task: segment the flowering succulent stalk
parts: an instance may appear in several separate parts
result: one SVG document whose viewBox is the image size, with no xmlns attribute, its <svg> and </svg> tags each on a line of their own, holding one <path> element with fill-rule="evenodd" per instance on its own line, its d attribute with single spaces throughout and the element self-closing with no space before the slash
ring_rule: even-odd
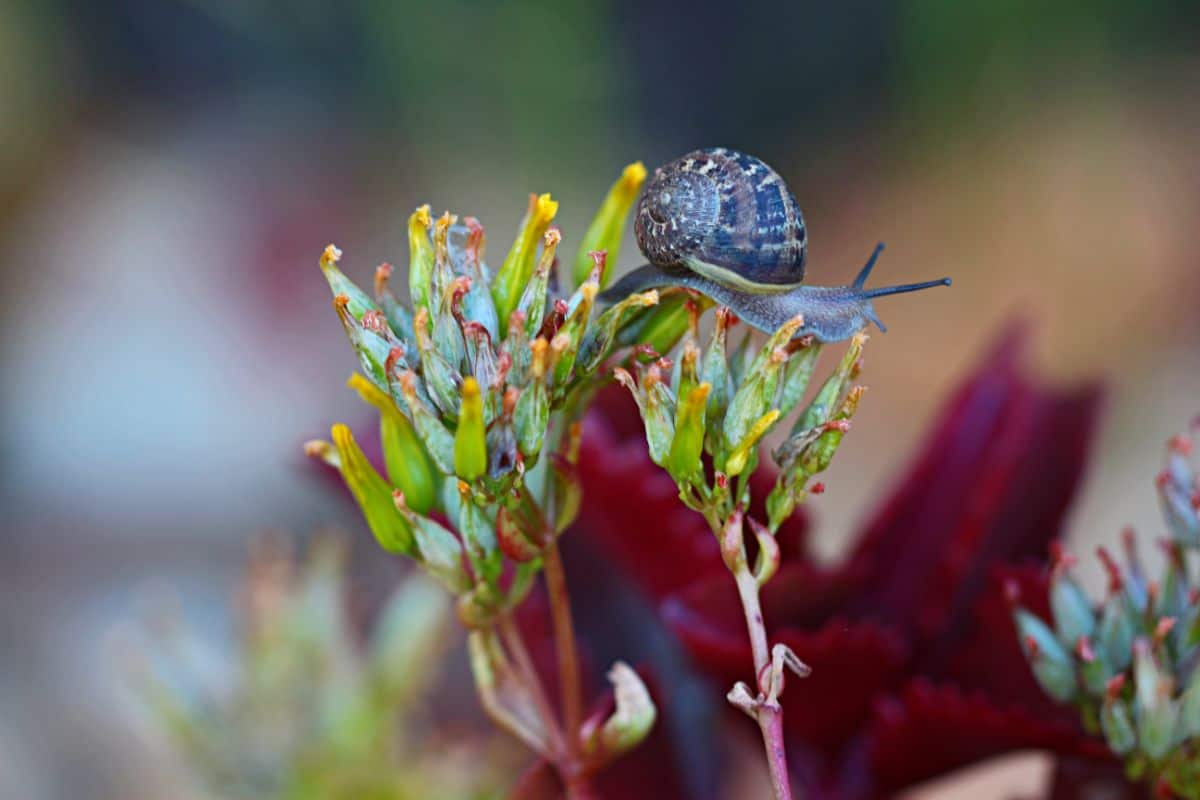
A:
<svg viewBox="0 0 1200 800">
<path fill-rule="evenodd" d="M 1128 777 L 1149 782 L 1160 795 L 1200 798 L 1200 589 L 1188 560 L 1200 547 L 1200 482 L 1189 462 L 1193 440 L 1179 435 L 1169 443 L 1168 463 L 1156 481 L 1169 536 L 1160 541 L 1165 556 L 1161 576 L 1150 581 L 1142 564 L 1132 530 L 1124 533 L 1125 561 L 1123 565 L 1103 546 L 1097 552 L 1109 576 L 1107 596 L 1095 605 L 1071 575 L 1072 557 L 1056 549 L 1048 590 L 1053 622 L 1044 621 L 1022 607 L 1013 587 L 1014 619 L 1027 658 L 1040 685 L 1053 699 L 1076 706 L 1088 731 L 1103 737 L 1111 752 L 1124 759 Z"/>
<path fill-rule="evenodd" d="M 389 287 L 390 265 L 377 269 L 373 296 L 361 290 L 338 269 L 338 248 L 329 246 L 319 262 L 334 295 L 334 306 L 362 367 L 349 385 L 378 412 L 386 476 L 375 470 L 346 426 L 334 425 L 331 442 L 313 441 L 305 449 L 340 472 L 382 548 L 412 559 L 457 597 L 458 618 L 468 628 L 472 666 L 483 705 L 497 722 L 558 767 L 570 792 L 583 793 L 588 774 L 645 735 L 654 707 L 631 712 L 629 698 L 648 698 L 629 669 L 614 669 L 618 713 L 586 728 L 566 581 L 556 543 L 579 509 L 581 489 L 576 475 L 579 429 L 575 420 L 613 350 L 627 345 L 626 328 L 655 322 L 641 313 L 659 303 L 656 291 L 635 294 L 601 311 L 594 302 L 607 277 L 607 253 L 619 248 L 625 218 L 646 172 L 634 163 L 613 186 L 586 235 L 576 267 L 574 293 L 560 295 L 556 289 L 560 232 L 551 226 L 558 207 L 549 195 L 533 196 L 511 249 L 494 272 L 485 261 L 485 230 L 477 220 L 444 214 L 435 221 L 425 205 L 408 219 L 410 308 L 398 301 Z M 557 721 L 510 616 L 545 570 L 559 657 L 565 719 Z"/>
<path fill-rule="evenodd" d="M 617 368 L 614 375 L 632 394 L 643 418 L 650 458 L 672 475 L 683 503 L 703 515 L 719 544 L 723 560 L 736 584 L 746 620 L 756 676 L 749 685 L 739 681 L 728 694 L 729 701 L 752 717 L 761 728 L 776 798 L 791 798 L 783 737 L 781 695 L 787 670 L 804 677 L 809 669 L 786 645 L 769 643 L 759 598 L 760 589 L 776 574 L 781 557 L 775 533 L 810 491 L 808 482 L 827 466 L 845 434 L 864 389 L 851 386 L 859 367 L 866 335 L 859 333 L 852 339 L 838 366 L 792 423 L 787 439 L 771 454 L 779 469 L 774 487 L 766 498 L 766 520 L 752 517 L 750 476 L 756 471 L 762 439 L 792 415 L 806 393 L 821 346 L 809 336 L 794 338 L 804 320 L 799 316 L 785 323 L 761 345 L 754 345 L 749 331 L 732 352 L 727 341 L 736 319 L 728 308 L 717 309 L 713 331 L 705 349 L 699 345 L 698 320 L 702 307 L 688 299 L 685 303 L 686 325 L 675 359 L 657 358 L 629 369 Z M 746 538 L 750 537 L 757 554 L 751 562 Z"/>
</svg>

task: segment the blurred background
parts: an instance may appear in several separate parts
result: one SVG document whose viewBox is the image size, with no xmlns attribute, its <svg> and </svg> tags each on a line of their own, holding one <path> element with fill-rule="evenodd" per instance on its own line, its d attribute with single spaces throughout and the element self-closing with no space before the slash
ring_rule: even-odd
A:
<svg viewBox="0 0 1200 800">
<path fill-rule="evenodd" d="M 1048 381 L 1102 377 L 1111 389 L 1102 431 L 1071 531 L 1081 552 L 1130 523 L 1158 530 L 1152 482 L 1165 441 L 1200 409 L 1200 7 L 1182 0 L 1014 2 L 695 3 L 685 12 L 662 0 L 535 4 L 195 0 L 9 1 L 0 17 L 0 238 L 4 247 L 0 422 L 0 542 L 0 796 L 19 798 L 175 796 L 172 772 L 127 710 L 112 632 L 136 614 L 148 586 L 171 585 L 188 617 L 219 640 L 230 635 L 229 607 L 250 535 L 269 528 L 306 536 L 325 526 L 343 526 L 359 538 L 358 573 L 366 586 L 391 575 L 352 508 L 304 463 L 299 445 L 337 422 L 371 419 L 343 382 L 354 365 L 315 263 L 324 245 L 337 242 L 348 274 L 366 282 L 380 261 L 407 262 L 404 219 L 420 203 L 479 216 L 500 249 L 524 212 L 528 192 L 552 192 L 561 205 L 558 221 L 571 248 L 622 165 L 641 158 L 650 168 L 696 147 L 726 145 L 757 154 L 787 177 L 810 228 L 810 281 L 846 282 L 880 239 L 887 243 L 877 284 L 953 275 L 955 288 L 882 303 L 889 330 L 868 347 L 869 396 L 815 506 L 830 559 L 902 468 L 945 393 L 1014 316 L 1033 322 L 1032 362 Z M 641 263 L 629 241 L 619 267 Z"/>
</svg>

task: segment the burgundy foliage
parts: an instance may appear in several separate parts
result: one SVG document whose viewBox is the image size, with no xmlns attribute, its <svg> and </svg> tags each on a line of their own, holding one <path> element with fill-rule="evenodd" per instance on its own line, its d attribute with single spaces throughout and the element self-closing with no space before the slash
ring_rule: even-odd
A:
<svg viewBox="0 0 1200 800">
<path fill-rule="evenodd" d="M 809 797 L 856 798 L 882 796 L 991 756 L 1029 747 L 1058 753 L 1061 773 L 1112 779 L 1111 760 L 1102 744 L 1083 735 L 1073 710 L 1052 704 L 1035 684 L 1018 645 L 1002 585 L 1015 579 L 1026 602 L 1045 597 L 1045 560 L 1079 484 L 1101 400 L 1098 386 L 1051 390 L 1030 379 L 1018 364 L 1024 334 L 1012 328 L 939 412 L 913 464 L 858 537 L 843 565 L 823 568 L 808 556 L 808 520 L 799 514 L 780 531 L 784 565 L 763 593 L 764 610 L 773 640 L 786 642 L 814 669 L 811 678 L 789 681 L 783 700 L 794 777 Z M 586 423 L 580 472 L 586 490 L 584 509 L 570 537 L 582 537 L 611 560 L 652 603 L 701 671 L 713 679 L 719 692 L 752 674 L 752 660 L 737 594 L 703 518 L 679 504 L 672 479 L 649 461 L 637 411 L 625 392 L 602 393 Z M 651 777 L 642 782 L 649 793 L 621 797 L 655 796 Z"/>
</svg>

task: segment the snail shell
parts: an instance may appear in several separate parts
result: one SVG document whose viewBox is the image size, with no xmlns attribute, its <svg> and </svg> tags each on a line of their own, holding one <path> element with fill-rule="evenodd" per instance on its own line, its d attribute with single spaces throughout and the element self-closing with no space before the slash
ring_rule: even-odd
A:
<svg viewBox="0 0 1200 800">
<path fill-rule="evenodd" d="M 822 342 L 845 340 L 872 322 L 885 331 L 870 302 L 877 297 L 950 284 L 950 278 L 867 290 L 864 285 L 884 245 L 879 244 L 852 284 L 825 288 L 804 285 L 808 235 L 800 209 L 782 177 L 759 159 L 733 150 L 717 148 L 693 152 L 657 169 L 638 204 L 635 220 L 636 241 L 650 263 L 632 271 L 605 292 L 601 299 L 613 303 L 633 293 L 656 287 L 683 286 L 705 294 L 760 330 L 772 332 L 800 313 L 805 320 L 797 335 L 812 335 Z"/>
</svg>

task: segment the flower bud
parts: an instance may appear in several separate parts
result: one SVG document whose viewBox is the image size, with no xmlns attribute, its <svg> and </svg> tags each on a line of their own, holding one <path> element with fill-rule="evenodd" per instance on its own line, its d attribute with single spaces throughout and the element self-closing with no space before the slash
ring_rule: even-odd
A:
<svg viewBox="0 0 1200 800">
<path fill-rule="evenodd" d="M 581 285 L 569 303 L 569 312 L 556 338 L 565 337 L 567 344 L 555 367 L 554 385 L 563 386 L 567 384 L 581 346 L 584 333 L 588 326 L 595 298 L 599 290 L 598 284 L 593 281 L 587 281 Z"/>
<path fill-rule="evenodd" d="M 845 394 L 849 389 L 848 384 L 855 366 L 861 358 L 864 345 L 868 338 L 865 333 L 859 332 L 852 339 L 838 366 L 823 385 L 809 405 L 797 420 L 792 430 L 793 434 L 816 427 L 832 417 L 834 412 L 842 403 Z"/>
<path fill-rule="evenodd" d="M 549 516 L 552 521 L 554 532 L 561 535 L 577 518 L 583 500 L 583 489 L 579 479 L 575 463 L 556 453 L 550 458 L 550 511 Z M 579 429 L 577 424 L 571 427 Z"/>
<path fill-rule="evenodd" d="M 1134 643 L 1134 671 L 1137 733 L 1141 750 L 1152 759 L 1156 760 L 1165 756 L 1174 744 L 1179 717 L 1178 704 L 1172 699 L 1172 681 L 1170 676 L 1162 671 L 1157 663 L 1147 640 L 1140 639 Z"/>
<path fill-rule="evenodd" d="M 667 459 L 667 469 L 677 482 L 683 483 L 696 476 L 702 477 L 702 465 L 701 458 L 705 435 L 705 415 L 708 397 L 711 387 L 707 382 L 691 388 L 686 395 L 681 397 L 678 405 L 675 422 L 675 430 Z"/>
<path fill-rule="evenodd" d="M 505 325 L 510 314 L 516 307 L 534 271 L 537 244 L 545 234 L 558 209 L 558 203 L 552 200 L 549 194 L 530 197 L 530 206 L 512 247 L 498 271 L 491 288 L 498 317 Z"/>
<path fill-rule="evenodd" d="M 380 330 L 367 327 L 354 318 L 350 310 L 350 298 L 343 293 L 334 297 L 333 304 L 349 340 L 359 359 L 360 369 L 376 386 L 383 388 L 387 386 L 389 381 L 388 368 L 389 363 L 396 363 L 392 358 L 393 351 L 400 354 L 399 361 L 403 361 L 404 353 L 399 341 L 394 338 L 386 328 Z M 369 321 L 373 319 L 370 315 L 381 313 L 368 311 L 364 318 Z"/>
<path fill-rule="evenodd" d="M 525 286 L 515 311 L 522 313 L 525 323 L 525 334 L 530 339 L 536 338 L 541 330 L 545 314 L 550 275 L 555 259 L 557 247 L 561 240 L 561 233 L 555 228 L 549 228 L 543 236 L 543 251 L 537 262 L 533 276 Z"/>
<path fill-rule="evenodd" d="M 400 375 L 394 389 L 398 389 L 404 401 L 411 420 L 433 462 L 442 473 L 448 475 L 455 474 L 454 462 L 455 438 L 446 428 L 439 417 L 427 406 L 417 393 L 417 375 L 411 371 L 406 371 Z"/>
<path fill-rule="evenodd" d="M 356 391 L 364 401 L 376 408 L 380 414 L 380 435 L 388 480 L 403 491 L 409 506 L 419 513 L 426 513 L 435 506 L 440 478 L 425 448 L 409 420 L 401 413 L 390 396 L 384 393 L 360 375 L 355 374 L 348 380 L 348 386 Z"/>
<path fill-rule="evenodd" d="M 408 222 L 408 236 L 410 252 L 409 280 L 410 294 L 415 322 L 416 315 L 423 310 L 429 315 L 436 309 L 432 301 L 436 296 L 433 292 L 434 250 L 430 238 L 430 231 L 433 225 L 428 204 L 415 209 Z M 429 319 L 427 315 L 426 325 Z"/>
<path fill-rule="evenodd" d="M 645 292 L 631 295 L 602 312 L 593 324 L 589 326 L 579 347 L 579 354 L 577 360 L 578 371 L 582 374 L 590 374 L 599 366 L 600 362 L 610 354 L 621 328 L 630 312 L 656 305 L 660 299 L 656 289 Z"/>
<path fill-rule="evenodd" d="M 1061 558 L 1053 569 L 1050 582 L 1050 606 L 1060 640 L 1067 646 L 1072 646 L 1081 638 L 1090 637 L 1096 628 L 1096 620 L 1089 600 L 1085 592 L 1070 575 L 1066 564 Z"/>
<path fill-rule="evenodd" d="M 724 431 L 727 444 L 732 448 L 742 442 L 751 428 L 775 403 L 779 382 L 788 359 L 786 346 L 803 322 L 802 316 L 797 315 L 782 326 L 770 336 L 752 363 L 743 381 L 734 393 L 724 419 Z M 731 474 L 736 474 L 738 470 L 731 470 Z"/>
<path fill-rule="evenodd" d="M 415 341 L 411 312 L 399 302 L 388 285 L 393 269 L 392 265 L 384 263 L 377 267 L 374 282 L 374 293 L 376 302 L 385 315 L 388 325 L 400 340 L 407 342 Z"/>
<path fill-rule="evenodd" d="M 752 517 L 746 517 L 758 543 L 758 553 L 753 573 L 757 582 L 760 587 L 764 586 L 777 572 L 781 562 L 781 551 L 778 542 L 773 534 L 765 527 Z"/>
<path fill-rule="evenodd" d="M 675 401 L 663 380 L 661 369 L 655 365 L 651 365 L 646 371 L 643 379 L 640 384 L 624 369 L 616 368 L 613 373 L 616 380 L 631 392 L 640 410 L 646 432 L 649 452 L 652 461 L 659 466 L 665 466 L 670 447 L 674 437 L 674 413 Z"/>
<path fill-rule="evenodd" d="M 756 421 L 749 429 L 743 439 L 734 446 L 724 466 L 724 471 L 731 476 L 739 475 L 747 466 L 751 459 L 755 454 L 755 448 L 762 437 L 766 434 L 779 418 L 780 414 L 779 409 L 772 409 Z"/>
<path fill-rule="evenodd" d="M 1066 702 L 1072 700 L 1078 691 L 1072 659 L 1052 631 L 1041 619 L 1020 607 L 1014 610 L 1014 618 L 1025 654 L 1039 683 L 1046 692 L 1059 701 Z"/>
<path fill-rule="evenodd" d="M 428 332 L 428 312 L 422 310 L 417 313 L 414 322 L 416 341 L 421 360 L 422 374 L 431 398 L 441 413 L 452 418 L 458 415 L 462 378 L 458 371 L 445 358 L 434 345 L 432 337 Z"/>
<path fill-rule="evenodd" d="M 647 175 L 644 165 L 639 161 L 626 166 L 618 180 L 613 184 L 583 237 L 573 271 L 574 285 L 578 286 L 588 279 L 594 265 L 589 254 L 593 251 L 605 251 L 608 255 L 609 265 L 617 259 L 622 241 L 626 220 L 632 206 Z M 599 285 L 601 289 L 608 285 L 611 273 L 611 268 L 599 275 Z"/>
<path fill-rule="evenodd" d="M 392 499 L 393 489 L 370 464 L 347 426 L 339 424 L 332 426 L 331 435 L 339 457 L 343 479 L 359 506 L 371 532 L 382 547 L 389 552 L 413 555 L 415 551 L 414 544 L 414 534 L 405 518 L 397 512 Z"/>
<path fill-rule="evenodd" d="M 483 402 L 479 385 L 474 377 L 466 377 L 463 382 L 458 424 L 454 444 L 454 458 L 455 474 L 467 481 L 474 481 L 487 473 L 488 462 L 487 458 L 486 433 L 483 410 Z"/>
<path fill-rule="evenodd" d="M 351 317 L 356 321 L 361 321 L 363 315 L 370 311 L 379 311 L 379 308 L 373 300 L 351 280 L 341 272 L 337 265 L 343 252 L 331 243 L 323 251 L 319 264 L 334 296 L 344 295 L 347 299 L 346 308 Z"/>
<path fill-rule="evenodd" d="M 694 297 L 684 290 L 669 290 L 659 294 L 659 302 L 655 307 L 647 309 L 633 319 L 618 338 L 618 343 L 623 346 L 639 344 L 659 354 L 669 353 L 688 330 L 691 313 L 687 305 L 694 302 L 701 309 L 711 306 L 712 301 L 702 296 Z"/>
<path fill-rule="evenodd" d="M 795 409 L 806 392 L 821 350 L 821 343 L 811 341 L 802 345 L 798 351 L 792 354 L 788 361 L 780 389 L 778 408 L 785 417 Z"/>
<path fill-rule="evenodd" d="M 438 580 L 453 594 L 461 594 L 471 588 L 471 582 L 462 561 L 463 547 L 454 534 L 432 518 L 418 514 L 408 507 L 402 492 L 396 490 L 392 495 L 393 505 L 409 525 L 416 543 L 416 552 L 412 554 L 425 571 Z"/>
<path fill-rule="evenodd" d="M 1100 711 L 1100 726 L 1108 746 L 1115 754 L 1123 755 L 1132 751 L 1137 746 L 1137 738 L 1127 704 L 1120 700 L 1112 700 L 1104 703 Z"/>
</svg>

